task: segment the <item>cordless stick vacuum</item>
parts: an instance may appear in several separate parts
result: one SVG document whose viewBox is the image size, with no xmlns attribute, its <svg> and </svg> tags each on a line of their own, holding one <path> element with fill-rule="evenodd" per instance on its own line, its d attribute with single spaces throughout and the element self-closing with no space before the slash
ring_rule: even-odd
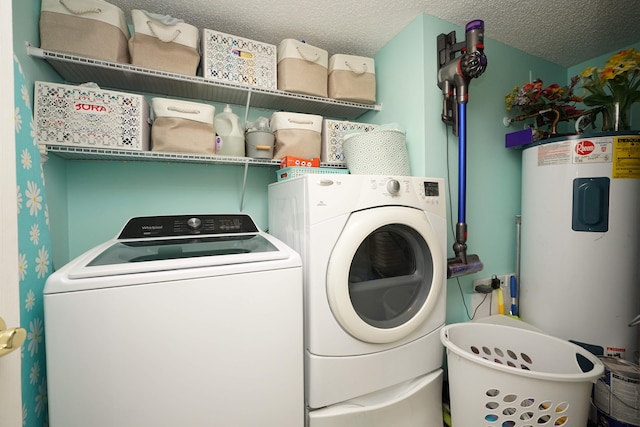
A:
<svg viewBox="0 0 640 427">
<path fill-rule="evenodd" d="M 484 51 L 484 22 L 480 20 L 473 20 L 466 25 L 466 42 L 456 43 L 455 31 L 448 34 L 441 34 L 437 37 L 438 85 L 443 93 L 443 110 L 441 118 L 448 125 L 452 126 L 454 135 L 458 136 L 459 143 L 458 200 L 458 221 L 456 227 L 456 241 L 453 246 L 455 257 L 448 259 L 447 277 L 450 278 L 482 271 L 483 265 L 477 255 L 467 255 L 466 193 L 466 105 L 468 101 L 468 86 L 472 78 L 476 78 L 483 74 L 487 65 L 487 61 Z"/>
</svg>

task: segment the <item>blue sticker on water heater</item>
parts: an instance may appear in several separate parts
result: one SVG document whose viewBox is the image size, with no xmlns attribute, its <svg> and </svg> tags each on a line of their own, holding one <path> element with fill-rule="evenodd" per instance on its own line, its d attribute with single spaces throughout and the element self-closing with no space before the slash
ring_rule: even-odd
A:
<svg viewBox="0 0 640 427">
<path fill-rule="evenodd" d="M 593 177 L 591 178 L 576 178 L 573 182 L 573 198 L 572 221 L 572 229 L 575 231 L 592 232 L 604 232 L 608 231 L 609 208 L 610 180 L 608 177 Z"/>
</svg>

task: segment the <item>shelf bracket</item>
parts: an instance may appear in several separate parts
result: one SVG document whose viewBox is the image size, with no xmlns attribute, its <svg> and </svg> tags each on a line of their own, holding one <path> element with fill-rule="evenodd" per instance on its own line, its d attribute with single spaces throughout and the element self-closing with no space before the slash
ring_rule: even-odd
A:
<svg viewBox="0 0 640 427">
<path fill-rule="evenodd" d="M 244 127 L 246 128 L 248 119 L 248 115 L 250 107 L 252 92 L 253 91 L 248 91 L 247 95 L 247 99 L 245 107 L 244 123 Z"/>
<path fill-rule="evenodd" d="M 248 162 L 244 164 L 244 170 L 242 188 L 240 204 L 240 210 L 238 211 L 243 212 L 244 206 L 244 200 L 245 196 L 247 179 L 248 171 L 248 166 L 249 166 Z"/>
<path fill-rule="evenodd" d="M 26 42 L 27 52 L 28 55 L 37 58 L 44 58 L 44 53 L 43 49 L 36 47 L 29 42 Z"/>
</svg>

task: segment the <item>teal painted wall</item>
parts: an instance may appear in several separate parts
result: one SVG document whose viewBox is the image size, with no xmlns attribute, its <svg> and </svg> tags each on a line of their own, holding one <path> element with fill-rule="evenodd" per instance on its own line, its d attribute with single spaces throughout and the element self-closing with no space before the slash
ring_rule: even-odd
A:
<svg viewBox="0 0 640 427">
<path fill-rule="evenodd" d="M 130 217 L 165 214 L 210 213 L 239 213 L 240 208 L 244 168 L 240 166 L 145 162 L 95 161 L 67 161 L 68 216 L 70 249 L 69 256 L 73 258 L 90 248 L 113 237 Z M 247 185 L 244 203 L 244 212 L 249 213 L 263 229 L 267 227 L 267 184 L 276 180 L 275 169 L 266 167 L 249 167 L 247 178 Z"/>
<path fill-rule="evenodd" d="M 546 82 L 565 82 L 566 69 L 487 38 L 485 42 L 489 64 L 485 74 L 471 82 L 467 110 L 467 213 L 469 253 L 478 254 L 485 265 L 482 272 L 448 280 L 447 322 L 467 321 L 471 312 L 472 280 L 514 272 L 515 267 L 516 217 L 520 212 L 521 152 L 504 148 L 504 135 L 517 129 L 504 127 L 504 96 L 515 87 L 529 80 L 530 73 Z M 445 177 L 452 204 L 446 200 L 451 225 L 457 223 L 458 141 L 440 119 L 442 108 L 442 94 L 437 85 L 436 39 L 439 34 L 456 30 L 458 40 L 464 39 L 464 29 L 429 15 L 421 15 L 406 27 L 375 56 L 380 100 L 382 104 L 382 112 L 364 115 L 361 121 L 378 123 L 399 122 L 407 129 L 407 144 L 411 159 L 412 175 Z M 452 244 L 455 239 L 454 231 L 450 229 L 447 245 L 449 258 L 453 256 Z"/>
</svg>

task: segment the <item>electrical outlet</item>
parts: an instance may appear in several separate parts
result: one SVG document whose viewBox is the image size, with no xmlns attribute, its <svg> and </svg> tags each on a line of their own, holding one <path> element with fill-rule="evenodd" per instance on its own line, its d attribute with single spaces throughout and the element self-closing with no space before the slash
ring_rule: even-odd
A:
<svg viewBox="0 0 640 427">
<path fill-rule="evenodd" d="M 487 294 L 475 291 L 476 287 L 480 284 L 491 288 L 491 278 L 486 278 L 482 279 L 473 280 L 473 285 L 471 299 L 472 312 L 475 313 L 474 319 L 488 316 L 499 313 L 497 292 L 495 290 Z M 513 273 L 509 274 L 495 276 L 500 280 L 500 285 L 502 289 L 504 300 L 504 310 L 507 315 L 510 311 L 511 304 L 510 283 L 510 277 Z"/>
<path fill-rule="evenodd" d="M 473 291 L 477 293 L 476 288 L 480 285 L 485 285 L 491 288 L 492 278 L 477 279 L 473 281 Z M 509 287 L 510 276 L 515 273 L 510 273 L 512 274 L 500 275 L 495 276 L 500 280 L 500 287 L 504 289 Z"/>
</svg>

